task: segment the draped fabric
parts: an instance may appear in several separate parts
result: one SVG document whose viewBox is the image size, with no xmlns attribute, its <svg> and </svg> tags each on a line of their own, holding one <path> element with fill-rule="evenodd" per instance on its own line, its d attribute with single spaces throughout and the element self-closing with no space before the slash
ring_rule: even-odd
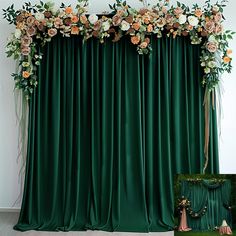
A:
<svg viewBox="0 0 236 236">
<path fill-rule="evenodd" d="M 153 51 L 150 56 L 138 55 L 134 47 L 125 38 L 116 43 L 109 41 L 105 44 L 101 44 L 95 39 L 90 39 L 85 43 L 78 37 L 64 38 L 57 36 L 42 49 L 44 56 L 38 73 L 39 79 L 38 87 L 29 103 L 30 112 L 27 166 L 23 202 L 18 224 L 14 228 L 18 230 L 86 230 L 127 231 L 140 232 L 172 230 L 174 225 L 173 178 L 174 173 L 201 173 L 204 162 L 204 109 L 203 104 L 204 90 L 199 83 L 202 73 L 199 61 L 201 46 L 191 45 L 188 38 L 180 38 L 175 39 L 164 37 L 160 39 L 152 38 Z M 211 110 L 211 132 L 208 173 L 218 173 L 217 125 L 215 111 Z"/>
<path fill-rule="evenodd" d="M 232 226 L 232 219 L 231 212 L 225 205 L 229 206 L 231 198 L 231 184 L 230 180 L 226 180 L 225 182 L 221 183 L 216 183 L 212 184 L 212 181 L 207 180 L 203 180 L 196 183 L 194 183 L 187 181 L 182 181 L 181 186 L 181 196 L 185 196 L 191 203 L 190 207 L 194 214 L 199 214 L 206 206 L 206 213 L 198 217 L 194 217 L 187 212 L 187 219 L 188 225 L 192 230 L 199 231 L 208 230 L 212 230 L 221 225 L 223 220 L 227 221 L 228 225 Z"/>
</svg>

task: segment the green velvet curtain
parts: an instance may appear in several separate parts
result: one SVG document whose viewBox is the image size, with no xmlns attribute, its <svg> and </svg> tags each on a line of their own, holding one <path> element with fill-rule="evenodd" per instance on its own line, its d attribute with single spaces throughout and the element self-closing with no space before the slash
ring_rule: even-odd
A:
<svg viewBox="0 0 236 236">
<path fill-rule="evenodd" d="M 212 184 L 211 180 L 204 180 L 194 183 L 187 181 L 181 181 L 181 196 L 185 196 L 191 203 L 191 207 L 194 213 L 200 213 L 205 206 L 207 207 L 205 215 L 198 217 L 193 217 L 187 212 L 187 220 L 188 226 L 193 229 L 191 230 L 198 231 L 213 230 L 221 225 L 224 218 L 232 228 L 232 220 L 231 211 L 225 207 L 225 203 L 229 206 L 231 198 L 231 184 L 230 180 L 226 180 L 225 182 L 221 183 L 216 183 Z"/>
<path fill-rule="evenodd" d="M 152 38 L 153 51 L 150 56 L 139 56 L 134 46 L 125 38 L 116 43 L 109 41 L 101 45 L 95 38 L 83 43 L 80 37 L 63 38 L 58 36 L 42 49 L 44 56 L 39 71 L 39 85 L 30 102 L 28 153 L 24 195 L 19 222 L 14 228 L 18 230 L 86 230 L 127 231 L 140 232 L 172 230 L 174 225 L 173 177 L 174 173 L 201 173 L 204 162 L 204 109 L 203 104 L 204 90 L 199 83 L 202 73 L 199 61 L 201 46 L 191 45 L 188 38 Z M 218 173 L 218 155 L 216 113 L 212 110 L 211 117 L 210 161 L 207 171 L 211 173 Z"/>
</svg>

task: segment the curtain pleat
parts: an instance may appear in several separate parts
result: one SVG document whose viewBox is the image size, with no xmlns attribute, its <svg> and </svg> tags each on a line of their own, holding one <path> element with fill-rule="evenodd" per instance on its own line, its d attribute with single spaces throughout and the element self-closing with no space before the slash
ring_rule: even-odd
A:
<svg viewBox="0 0 236 236">
<path fill-rule="evenodd" d="M 151 38 L 153 47 L 152 55 L 146 56 L 139 55 L 134 48 L 125 38 L 116 43 L 109 41 L 102 45 L 95 39 L 90 39 L 85 43 L 78 37 L 65 38 L 57 36 L 41 50 L 44 55 L 38 72 L 39 84 L 29 103 L 30 111 L 28 150 L 24 197 L 20 217 L 15 229 L 24 231 L 32 229 L 39 230 L 94 230 L 144 232 L 172 230 L 174 225 L 173 176 L 177 173 L 202 173 L 204 158 L 203 148 L 204 142 L 204 115 L 203 98 L 204 90 L 200 84 L 202 73 L 199 60 L 202 45 L 191 45 L 189 39 L 180 37 L 175 39 L 165 37 L 161 39 Z M 210 162 L 207 171 L 211 173 L 218 173 L 218 162 L 216 112 L 212 109 L 211 116 Z"/>
</svg>

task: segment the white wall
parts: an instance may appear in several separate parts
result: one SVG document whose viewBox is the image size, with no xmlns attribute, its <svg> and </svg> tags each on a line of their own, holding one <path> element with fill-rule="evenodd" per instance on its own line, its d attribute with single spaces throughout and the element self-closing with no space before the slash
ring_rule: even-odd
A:
<svg viewBox="0 0 236 236">
<path fill-rule="evenodd" d="M 15 63 L 12 59 L 6 58 L 4 46 L 8 35 L 14 30 L 14 26 L 10 25 L 0 17 L 0 102 L 0 208 L 8 208 L 12 207 L 20 192 L 20 185 L 18 180 L 19 166 L 16 161 L 18 151 L 17 146 L 18 131 L 16 123 L 15 109 L 13 92 L 14 84 L 10 75 L 15 70 Z M 222 127 L 220 147 L 220 169 L 221 173 L 236 173 L 236 161 L 234 161 L 236 150 L 236 84 L 236 53 L 233 61 L 233 70 L 231 74 L 223 76 L 225 92 L 223 98 L 223 106 L 224 116 L 222 122 Z M 236 17 L 235 11 L 236 7 L 236 0 L 230 0 L 226 9 L 225 10 L 226 22 L 225 26 L 230 29 L 236 31 L 236 24 L 234 24 Z M 102 1 L 90 0 L 90 12 L 96 13 L 100 13 L 105 10 L 109 10 L 108 3 L 113 3 L 113 1 Z M 20 0 L 16 1 L 10 0 L 1 0 L 0 9 L 5 8 L 14 3 L 16 7 L 20 7 L 24 1 Z M 137 0 L 131 0 L 127 2 L 133 6 L 141 6 L 141 3 Z M 201 3 L 205 2 L 203 0 L 199 1 L 198 0 L 192 1 L 182 0 L 183 3 L 191 4 L 195 2 Z M 236 36 L 235 40 L 231 42 L 231 48 L 236 52 Z M 63 3 L 76 3 L 76 0 L 67 0 Z M 18 202 L 14 207 L 19 207 L 20 203 Z M 174 4 L 176 1 L 172 0 L 170 4 Z M 62 1 L 54 1 L 59 3 Z M 33 3 L 38 1 L 33 0 Z"/>
</svg>

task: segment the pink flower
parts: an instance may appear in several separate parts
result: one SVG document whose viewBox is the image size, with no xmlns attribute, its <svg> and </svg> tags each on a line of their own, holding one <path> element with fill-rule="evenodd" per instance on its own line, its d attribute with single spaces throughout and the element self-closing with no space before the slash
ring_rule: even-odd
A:
<svg viewBox="0 0 236 236">
<path fill-rule="evenodd" d="M 102 25 L 101 21 L 99 20 L 95 22 L 93 26 L 93 28 L 95 31 L 99 31 Z"/>
<path fill-rule="evenodd" d="M 183 9 L 180 7 L 178 7 L 174 9 L 174 14 L 178 16 L 179 15 L 183 13 Z"/>
<path fill-rule="evenodd" d="M 216 14 L 214 17 L 215 22 L 220 22 L 222 19 L 222 14 L 219 12 L 217 13 Z"/>
<path fill-rule="evenodd" d="M 28 26 L 33 26 L 35 22 L 36 19 L 32 16 L 30 16 L 29 18 L 28 16 L 26 23 L 27 21 Z"/>
<path fill-rule="evenodd" d="M 49 28 L 51 29 L 48 29 L 48 35 L 51 37 L 55 36 L 57 33 L 57 29 L 53 28 Z"/>
<path fill-rule="evenodd" d="M 213 53 L 216 52 L 217 48 L 218 50 L 218 46 L 216 42 L 209 42 L 206 44 L 206 48 L 207 48 L 209 52 Z"/>
<path fill-rule="evenodd" d="M 212 21 L 207 21 L 204 27 L 205 27 L 205 28 L 208 33 L 212 33 L 214 31 L 215 27 L 215 23 Z"/>
<path fill-rule="evenodd" d="M 29 46 L 32 42 L 32 38 L 26 35 L 25 36 L 21 38 L 21 45 L 25 47 Z"/>
<path fill-rule="evenodd" d="M 112 17 L 112 21 L 114 26 L 117 26 L 121 24 L 122 19 L 120 15 L 117 14 Z"/>
<path fill-rule="evenodd" d="M 54 24 L 55 28 L 59 28 L 63 23 L 61 18 L 57 17 L 56 19 L 55 17 Z"/>
<path fill-rule="evenodd" d="M 44 31 L 45 29 L 45 28 L 44 24 L 41 23 L 37 25 L 39 31 Z"/>
<path fill-rule="evenodd" d="M 145 48 L 148 46 L 148 43 L 144 41 L 144 43 L 143 41 L 140 45 L 140 48 L 144 49 Z"/>
<path fill-rule="evenodd" d="M 25 56 L 28 56 L 31 51 L 31 48 L 27 46 L 23 46 L 22 48 L 21 46 L 21 54 Z"/>
<path fill-rule="evenodd" d="M 221 34 L 223 31 L 223 26 L 221 24 L 217 24 L 215 27 L 214 33 L 215 32 L 217 34 Z"/>
<path fill-rule="evenodd" d="M 29 36 L 34 36 L 36 33 L 36 28 L 32 26 L 33 27 L 29 27 L 27 30 L 28 37 Z"/>
</svg>

